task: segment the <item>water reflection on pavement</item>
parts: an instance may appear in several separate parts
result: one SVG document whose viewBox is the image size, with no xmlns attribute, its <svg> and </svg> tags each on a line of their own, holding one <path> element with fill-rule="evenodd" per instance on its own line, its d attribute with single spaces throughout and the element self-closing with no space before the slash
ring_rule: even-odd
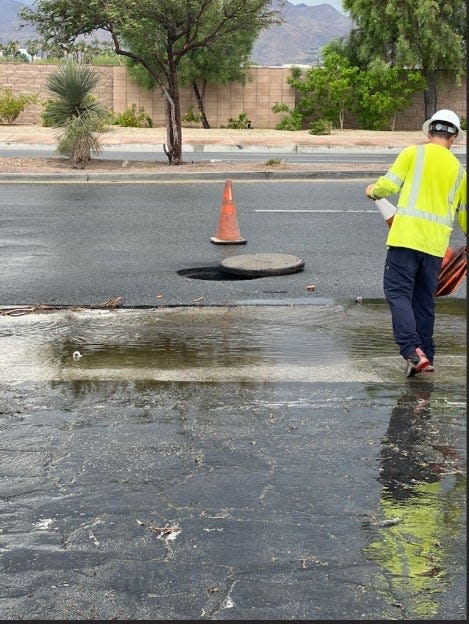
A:
<svg viewBox="0 0 469 624">
<path fill-rule="evenodd" d="M 441 594 L 452 580 L 449 569 L 455 564 L 464 567 L 464 557 L 459 552 L 465 501 L 465 459 L 457 441 L 458 432 L 438 398 L 432 401 L 433 384 L 416 381 L 405 388 L 392 410 L 388 427 L 382 442 L 380 457 L 379 480 L 383 487 L 377 515 L 382 519 L 374 523 L 373 538 L 364 550 L 369 559 L 378 563 L 381 569 L 376 578 L 376 588 L 393 604 L 404 610 L 408 618 L 425 619 L 438 616 Z M 457 557 L 450 564 L 449 552 Z"/>
<path fill-rule="evenodd" d="M 382 301 L 368 301 L 361 305 L 332 305 L 313 307 L 253 307 L 60 312 L 0 318 L 0 425 L 2 432 L 0 462 L 1 558 L 5 618 L 92 619 L 463 619 L 465 615 L 465 333 L 464 302 L 438 302 L 436 374 L 407 382 L 392 338 L 388 314 Z"/>
</svg>

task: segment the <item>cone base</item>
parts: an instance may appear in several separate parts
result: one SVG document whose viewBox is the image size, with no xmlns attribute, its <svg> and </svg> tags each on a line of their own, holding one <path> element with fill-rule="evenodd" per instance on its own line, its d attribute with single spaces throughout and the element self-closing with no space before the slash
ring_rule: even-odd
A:
<svg viewBox="0 0 469 624">
<path fill-rule="evenodd" d="M 243 244 L 247 243 L 247 240 L 242 238 L 237 239 L 233 240 L 229 240 L 221 239 L 216 237 L 212 237 L 211 236 L 210 241 L 215 244 Z"/>
</svg>

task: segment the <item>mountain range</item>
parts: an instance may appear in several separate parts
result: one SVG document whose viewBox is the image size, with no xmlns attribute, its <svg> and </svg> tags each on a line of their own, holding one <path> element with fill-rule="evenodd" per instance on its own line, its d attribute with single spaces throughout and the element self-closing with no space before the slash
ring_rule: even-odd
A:
<svg viewBox="0 0 469 624">
<path fill-rule="evenodd" d="M 275 25 L 261 32 L 253 47 L 252 60 L 256 63 L 263 66 L 271 66 L 289 64 L 314 64 L 320 56 L 320 49 L 333 38 L 340 38 L 346 36 L 350 33 L 353 24 L 350 18 L 338 11 L 327 3 L 311 6 L 304 4 L 295 5 L 287 1 L 280 10 L 279 3 L 274 1 L 271 5 L 279 10 L 283 19 L 283 24 Z"/>
<path fill-rule="evenodd" d="M 274 0 L 272 4 L 273 8 L 280 10 L 283 20 L 282 24 L 273 26 L 261 32 L 254 45 L 251 57 L 254 63 L 263 66 L 314 64 L 320 56 L 320 50 L 327 42 L 333 38 L 346 36 L 352 28 L 352 22 L 350 18 L 338 11 L 334 7 L 327 3 L 310 6 L 303 4 L 296 4 L 286 1 L 281 9 L 278 1 Z M 5 44 L 13 40 L 19 41 L 23 46 L 28 39 L 33 39 L 37 37 L 33 27 L 28 24 L 21 28 L 18 16 L 18 11 L 25 6 L 31 5 L 31 0 L 0 0 L 0 43 Z"/>
<path fill-rule="evenodd" d="M 17 0 L 0 0 L 0 43 L 5 44 L 11 41 L 18 41 L 22 44 L 28 40 L 37 37 L 33 27 L 29 25 L 20 28 L 20 21 L 18 17 L 18 11 L 26 6 L 30 6 L 30 3 L 21 2 Z"/>
</svg>

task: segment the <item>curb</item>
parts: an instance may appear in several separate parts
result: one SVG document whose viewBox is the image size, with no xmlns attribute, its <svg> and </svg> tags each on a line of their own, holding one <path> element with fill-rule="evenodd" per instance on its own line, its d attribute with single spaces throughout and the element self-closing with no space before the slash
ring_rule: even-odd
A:
<svg viewBox="0 0 469 624">
<path fill-rule="evenodd" d="M 345 152 L 354 153 L 369 152 L 379 154 L 399 153 L 405 146 L 401 145 L 375 145 L 371 144 L 351 145 L 320 145 L 284 144 L 255 144 L 183 143 L 183 152 L 194 153 L 238 152 L 267 154 L 272 153 L 293 153 L 297 154 L 320 153 L 341 153 Z M 164 155 L 163 144 L 151 143 L 110 143 L 102 142 L 102 149 L 110 152 L 114 151 L 123 152 L 129 151 L 136 152 L 146 152 L 153 151 Z M 22 143 L 13 141 L 0 141 L 0 149 L 13 149 L 21 151 L 35 150 L 47 152 L 55 151 L 55 143 Z M 455 154 L 466 154 L 465 146 L 453 146 L 451 151 Z"/>
<path fill-rule="evenodd" d="M 279 145 L 255 144 L 230 144 L 226 145 L 222 144 L 183 144 L 183 152 L 204 153 L 237 152 L 266 154 L 273 153 L 311 154 L 318 153 L 340 153 L 347 152 L 351 153 L 370 152 L 383 154 L 402 151 L 402 147 L 392 146 L 360 145 L 316 145 L 316 146 L 296 144 Z M 105 149 L 128 151 L 132 150 L 134 146 L 130 145 L 116 146 L 107 145 Z M 148 151 L 148 146 L 140 145 L 135 150 Z"/>
<path fill-rule="evenodd" d="M 373 178 L 386 174 L 386 169 L 362 171 L 353 170 L 337 171 L 261 171 L 185 172 L 169 174 L 165 173 L 137 173 L 133 174 L 125 173 L 88 173 L 42 174 L 8 173 L 0 174 L 0 183 L 16 182 L 25 183 L 72 182 L 78 183 L 95 182 L 118 183 L 147 182 L 204 180 L 208 181 L 230 179 L 264 180 L 319 179 L 326 179 Z"/>
</svg>

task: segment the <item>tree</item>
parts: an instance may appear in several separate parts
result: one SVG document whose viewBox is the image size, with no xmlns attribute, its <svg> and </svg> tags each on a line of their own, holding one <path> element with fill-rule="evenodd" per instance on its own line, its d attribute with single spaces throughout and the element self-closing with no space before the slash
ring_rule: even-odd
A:
<svg viewBox="0 0 469 624">
<path fill-rule="evenodd" d="M 55 41 L 70 42 L 80 35 L 89 34 L 100 28 L 109 32 L 112 38 L 115 52 L 133 60 L 144 67 L 162 90 L 166 104 L 167 141 L 164 149 L 170 164 L 182 164 L 181 116 L 179 94 L 179 70 L 183 57 L 198 49 L 209 48 L 222 39 L 226 40 L 240 32 L 257 32 L 278 20 L 278 12 L 270 9 L 270 0 L 76 0 L 37 0 L 33 8 L 24 8 L 21 13 L 23 20 L 34 24 L 41 35 Z"/>
<path fill-rule="evenodd" d="M 377 59 L 370 65 L 368 69 L 360 72 L 358 76 L 357 94 L 358 98 L 358 112 L 362 128 L 376 130 L 394 130 L 395 118 L 398 111 L 403 110 L 409 106 L 412 95 L 424 87 L 425 81 L 419 72 L 403 70 L 389 66 L 385 61 Z"/>
<path fill-rule="evenodd" d="M 296 107 L 301 114 L 305 117 L 325 118 L 339 125 L 340 129 L 343 129 L 345 111 L 352 109 L 354 105 L 356 88 L 355 84 L 359 70 L 350 64 L 347 58 L 336 51 L 335 47 L 326 45 L 323 49 L 323 64 L 317 67 L 313 67 L 307 71 L 304 79 L 299 72 L 292 72 L 292 76 L 288 80 L 289 84 L 303 95 Z"/>
<path fill-rule="evenodd" d="M 195 96 L 203 128 L 211 128 L 206 115 L 204 105 L 204 97 L 207 84 L 211 82 L 225 85 L 231 82 L 239 82 L 243 84 L 246 82 L 246 69 L 251 51 L 259 31 L 250 30 L 246 32 L 242 31 L 234 34 L 227 40 L 220 39 L 208 48 L 201 48 L 194 50 L 184 58 L 181 68 L 180 76 L 182 85 L 190 84 Z"/>
<path fill-rule="evenodd" d="M 108 113 L 96 100 L 91 93 L 99 81 L 99 76 L 93 69 L 68 63 L 49 76 L 47 84 L 49 91 L 57 97 L 47 103 L 46 113 L 49 125 L 63 129 L 56 149 L 60 154 L 68 156 L 74 168 L 83 168 L 91 156 L 92 151 L 99 153 L 101 149 L 98 133 L 104 130 L 105 124 L 108 118 Z"/>
<path fill-rule="evenodd" d="M 15 40 L 10 40 L 4 47 L 4 52 L 5 56 L 14 58 L 18 56 L 20 53 L 20 45 L 19 41 Z"/>
<path fill-rule="evenodd" d="M 367 64 L 377 58 L 385 59 L 391 66 L 418 69 L 426 81 L 424 96 L 425 118 L 429 118 L 437 110 L 437 73 L 442 70 L 457 81 L 466 73 L 466 0 L 386 0 L 343 0 L 343 8 L 349 12 L 357 27 L 354 37 L 358 45 L 360 58 Z"/>
<path fill-rule="evenodd" d="M 205 113 L 204 102 L 205 91 L 208 82 L 227 84 L 231 82 L 239 82 L 243 83 L 247 80 L 246 72 L 249 56 L 258 33 L 252 31 L 236 33 L 227 38 L 221 38 L 205 48 L 197 48 L 185 55 L 181 62 L 178 73 L 180 86 L 191 86 L 195 96 L 199 113 L 199 118 L 204 128 L 209 129 L 210 125 Z M 140 64 L 129 58 L 128 69 L 130 74 L 140 87 L 151 89 L 155 87 L 156 81 L 150 73 Z M 151 55 L 146 48 L 145 42 L 136 41 L 131 44 L 136 47 L 140 54 L 148 59 L 148 63 L 152 63 Z"/>
<path fill-rule="evenodd" d="M 16 40 L 15 41 L 11 40 L 7 44 L 3 46 L 3 55 L 8 58 L 15 59 L 13 60 L 18 61 L 27 62 L 28 61 L 27 57 L 21 52 L 20 47 L 20 42 Z"/>
<path fill-rule="evenodd" d="M 40 41 L 36 39 L 32 40 L 28 40 L 26 43 L 26 49 L 27 53 L 31 56 L 31 61 L 33 62 L 35 57 L 38 55 L 41 48 L 40 43 Z"/>
<path fill-rule="evenodd" d="M 385 61 L 376 59 L 363 69 L 352 63 L 355 59 L 353 50 L 347 41 L 331 40 L 322 50 L 323 61 L 322 65 L 310 68 L 304 75 L 299 68 L 293 68 L 288 82 L 301 96 L 293 110 L 278 102 L 273 108 L 273 112 L 289 112 L 289 117 L 285 117 L 278 125 L 278 129 L 298 129 L 310 120 L 329 120 L 343 129 L 345 113 L 350 112 L 358 113 L 362 127 L 375 130 L 384 130 L 394 126 L 395 117 L 397 112 L 409 106 L 412 95 L 423 88 L 425 81 L 419 72 L 392 67 Z"/>
</svg>

